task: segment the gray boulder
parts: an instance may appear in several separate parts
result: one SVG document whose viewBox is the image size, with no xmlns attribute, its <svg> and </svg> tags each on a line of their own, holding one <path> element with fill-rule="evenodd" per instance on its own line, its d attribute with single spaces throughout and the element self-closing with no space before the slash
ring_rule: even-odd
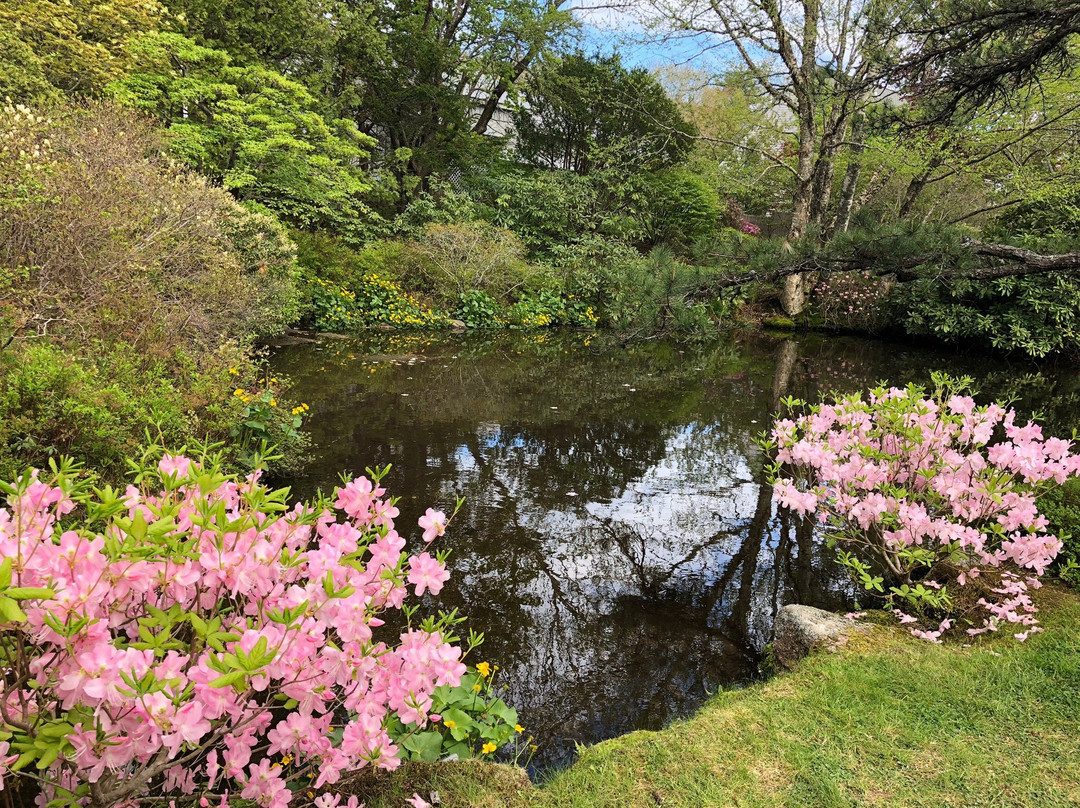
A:
<svg viewBox="0 0 1080 808">
<path fill-rule="evenodd" d="M 813 650 L 820 648 L 832 651 L 846 643 L 849 635 L 854 631 L 867 631 L 866 625 L 834 613 L 808 606 L 795 604 L 782 607 L 777 616 L 774 626 L 773 654 L 778 664 L 789 669 Z"/>
</svg>

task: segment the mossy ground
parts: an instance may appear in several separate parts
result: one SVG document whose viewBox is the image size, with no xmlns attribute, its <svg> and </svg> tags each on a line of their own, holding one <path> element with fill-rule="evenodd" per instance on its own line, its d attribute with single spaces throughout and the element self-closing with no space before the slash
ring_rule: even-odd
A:
<svg viewBox="0 0 1080 808">
<path fill-rule="evenodd" d="M 876 627 L 870 635 L 854 638 L 842 652 L 811 656 L 795 672 L 745 690 L 721 693 L 690 718 L 659 732 L 636 732 L 583 750 L 576 764 L 537 786 L 530 785 L 519 768 L 481 763 L 410 766 L 359 789 L 369 808 L 401 805 L 415 792 L 426 798 L 437 791 L 442 808 L 536 806 L 540 808 L 711 806 L 1027 806 L 1042 808 L 1080 805 L 1080 597 L 1049 587 L 1041 594 L 1043 631 L 1022 644 L 1002 635 L 966 646 L 926 644 L 895 628 Z"/>
</svg>

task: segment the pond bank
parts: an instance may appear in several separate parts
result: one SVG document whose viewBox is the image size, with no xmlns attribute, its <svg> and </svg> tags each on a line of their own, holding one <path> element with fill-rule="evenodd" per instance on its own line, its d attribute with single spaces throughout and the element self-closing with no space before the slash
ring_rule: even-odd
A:
<svg viewBox="0 0 1080 808">
<path fill-rule="evenodd" d="M 657 732 L 636 732 L 583 749 L 577 763 L 534 788 L 518 768 L 495 764 L 438 764 L 402 769 L 361 793 L 369 808 L 401 806 L 415 791 L 425 798 L 438 791 L 441 807 L 474 806 L 630 807 L 683 806 L 1027 806 L 1045 808 L 1080 804 L 1076 764 L 1080 751 L 1080 597 L 1055 586 L 1041 592 L 1043 632 L 1020 644 L 1006 634 L 965 647 L 929 644 L 893 627 L 878 627 L 871 634 L 854 638 L 841 652 L 808 657 L 792 673 L 743 690 L 720 693 L 690 718 Z"/>
</svg>

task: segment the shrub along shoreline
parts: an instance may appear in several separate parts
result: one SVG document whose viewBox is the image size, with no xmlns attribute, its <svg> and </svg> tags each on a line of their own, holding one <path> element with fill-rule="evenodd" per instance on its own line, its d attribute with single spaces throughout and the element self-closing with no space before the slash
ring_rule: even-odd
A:
<svg viewBox="0 0 1080 808">
<path fill-rule="evenodd" d="M 118 480 L 127 459 L 149 440 L 177 447 L 206 441 L 226 448 L 231 469 L 249 468 L 263 445 L 276 449 L 278 467 L 296 466 L 304 457 L 303 402 L 288 399 L 288 381 L 267 375 L 257 346 L 295 325 L 323 332 L 355 333 L 371 327 L 405 329 L 528 329 L 562 327 L 612 330 L 624 341 L 661 335 L 702 338 L 747 325 L 857 330 L 870 334 L 891 330 L 934 337 L 959 334 L 954 319 L 989 330 L 972 344 L 1039 355 L 1072 350 L 1058 312 L 1049 330 L 1020 318 L 1014 338 L 998 341 L 994 317 L 969 317 L 955 301 L 930 313 L 875 277 L 851 273 L 821 277 L 807 313 L 794 322 L 772 318 L 778 302 L 776 285 L 724 286 L 734 276 L 774 267 L 813 245 L 759 237 L 735 206 L 724 213 L 682 169 L 647 175 L 657 186 L 640 196 L 682 213 L 673 217 L 644 206 L 633 228 L 614 213 L 626 205 L 601 193 L 608 179 L 501 164 L 451 186 L 434 178 L 391 219 L 362 234 L 328 226 L 305 206 L 284 205 L 197 173 L 184 158 L 190 140 L 116 101 L 72 101 L 32 108 L 7 102 L 0 110 L 0 377 L 0 476 L 68 454 Z M 901 251 L 933 246 L 890 230 L 874 238 Z"/>
<path fill-rule="evenodd" d="M 208 442 L 226 445 L 231 468 L 249 468 L 265 441 L 282 455 L 281 462 L 296 462 L 307 442 L 300 430 L 303 408 L 285 396 L 285 381 L 268 376 L 254 351 L 255 340 L 278 333 L 298 316 L 295 247 L 280 222 L 263 211 L 237 203 L 230 194 L 174 163 L 165 153 L 161 132 L 139 114 L 101 103 L 65 108 L 45 116 L 11 104 L 0 108 L 0 311 L 0 478 L 9 478 L 29 464 L 43 468 L 51 456 L 72 456 L 115 482 L 147 441 L 179 446 Z"/>
<path fill-rule="evenodd" d="M 791 673 L 742 690 L 719 693 L 693 716 L 658 732 L 639 731 L 586 748 L 572 766 L 531 785 L 518 767 L 492 763 L 410 764 L 393 773 L 352 783 L 342 793 L 358 793 L 370 808 L 398 806 L 415 792 L 428 801 L 437 792 L 442 807 L 474 806 L 519 808 L 655 808 L 659 806 L 953 806 L 967 808 L 1004 805 L 1037 808 L 1077 805 L 1080 795 L 1075 769 L 1080 743 L 1080 596 L 1059 586 L 1047 586 L 1037 595 L 1046 631 L 1022 643 L 997 634 L 968 644 L 933 644 L 913 638 L 901 628 L 880 625 L 835 653 L 814 654 Z"/>
</svg>

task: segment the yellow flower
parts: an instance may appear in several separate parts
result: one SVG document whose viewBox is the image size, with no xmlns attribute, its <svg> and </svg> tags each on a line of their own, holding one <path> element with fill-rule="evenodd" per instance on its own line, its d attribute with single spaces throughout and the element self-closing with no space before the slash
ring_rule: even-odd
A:
<svg viewBox="0 0 1080 808">
<path fill-rule="evenodd" d="M 445 723 L 444 724 L 447 728 L 452 729 L 456 726 L 456 722 L 452 720 L 447 720 L 443 722 Z"/>
<path fill-rule="evenodd" d="M 269 403 L 271 404 L 269 405 L 276 407 L 277 403 L 275 398 L 271 398 Z"/>
<path fill-rule="evenodd" d="M 232 367 L 230 367 L 228 372 L 232 375 L 237 375 L 240 373 L 239 372 L 238 368 Z"/>
<path fill-rule="evenodd" d="M 243 396 L 244 392 L 243 388 L 238 388 L 234 390 L 233 395 L 238 397 Z"/>
<path fill-rule="evenodd" d="M 477 672 L 485 679 L 490 675 L 491 671 L 491 667 L 488 662 L 484 661 L 477 664 L 476 667 Z"/>
<path fill-rule="evenodd" d="M 480 692 L 482 686 L 478 683 L 473 685 L 472 690 L 475 692 Z"/>
<path fill-rule="evenodd" d="M 492 753 L 498 749 L 496 745 L 490 742 L 488 742 L 483 745 L 482 750 L 482 754 L 488 754 Z"/>
<path fill-rule="evenodd" d="M 515 724 L 515 731 L 520 734 L 524 732 L 524 727 L 519 724 Z"/>
</svg>

